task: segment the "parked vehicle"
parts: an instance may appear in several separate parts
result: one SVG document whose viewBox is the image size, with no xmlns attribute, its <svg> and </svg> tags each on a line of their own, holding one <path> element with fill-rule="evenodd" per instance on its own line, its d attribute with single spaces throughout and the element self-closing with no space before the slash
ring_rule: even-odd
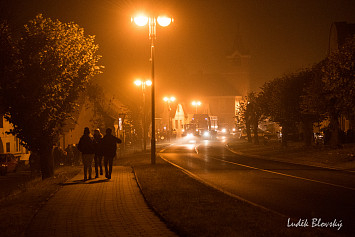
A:
<svg viewBox="0 0 355 237">
<path fill-rule="evenodd" d="M 185 137 L 185 136 L 188 137 L 199 136 L 198 130 L 196 128 L 196 124 L 186 124 L 185 123 L 183 132 L 182 136 Z"/>
<path fill-rule="evenodd" d="M 9 172 L 15 172 L 17 168 L 18 164 L 18 158 L 16 157 L 12 154 L 0 154 L 0 175 L 5 175 Z"/>
<path fill-rule="evenodd" d="M 314 140 L 315 144 L 324 144 L 324 133 L 322 132 L 316 132 L 318 133 L 314 133 Z"/>
</svg>

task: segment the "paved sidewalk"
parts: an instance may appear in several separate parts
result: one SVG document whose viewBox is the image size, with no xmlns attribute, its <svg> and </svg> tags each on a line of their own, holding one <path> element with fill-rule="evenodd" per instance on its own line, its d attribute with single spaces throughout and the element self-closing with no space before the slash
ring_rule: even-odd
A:
<svg viewBox="0 0 355 237">
<path fill-rule="evenodd" d="M 64 187 L 55 194 L 43 207 L 38 213 L 33 220 L 24 236 L 48 237 L 53 236 L 73 236 L 77 237 L 84 236 L 106 236 L 110 237 L 121 236 L 175 236 L 146 204 L 134 179 L 134 175 L 130 167 L 122 166 L 114 166 L 111 181 L 104 178 L 95 179 L 83 182 L 83 173 L 76 176 L 70 181 L 64 184 Z"/>
</svg>

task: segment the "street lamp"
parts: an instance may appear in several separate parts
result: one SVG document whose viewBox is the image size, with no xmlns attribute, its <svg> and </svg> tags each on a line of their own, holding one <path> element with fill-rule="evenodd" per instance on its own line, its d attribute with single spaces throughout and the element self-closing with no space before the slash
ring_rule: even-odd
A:
<svg viewBox="0 0 355 237">
<path fill-rule="evenodd" d="M 197 107 L 201 105 L 201 102 L 199 101 L 192 101 L 192 105 L 195 106 L 196 112 L 197 115 Z"/>
<path fill-rule="evenodd" d="M 162 99 L 166 102 L 171 103 L 169 102 L 173 102 L 177 99 L 174 97 L 169 97 L 171 98 L 167 97 L 165 97 Z"/>
<path fill-rule="evenodd" d="M 163 99 L 166 103 L 167 101 L 168 111 L 168 139 L 170 142 L 171 132 L 171 127 L 172 129 L 171 122 L 171 116 L 170 118 L 171 108 L 170 103 L 175 101 L 176 99 L 176 98 L 172 96 L 173 97 L 164 97 Z"/>
<path fill-rule="evenodd" d="M 152 81 L 150 80 L 143 81 L 139 79 L 138 79 L 134 81 L 134 84 L 137 86 L 141 86 L 142 90 L 143 98 L 142 118 L 143 137 L 143 150 L 146 151 L 146 142 L 147 138 L 146 125 L 146 115 L 145 111 L 146 105 L 145 107 L 146 96 L 145 94 L 146 86 L 150 86 L 152 85 Z"/>
<path fill-rule="evenodd" d="M 149 38 L 151 41 L 151 76 L 152 84 L 151 88 L 152 104 L 152 126 L 151 149 L 151 164 L 155 164 L 156 162 L 156 152 L 155 131 L 155 81 L 154 62 L 155 50 L 154 45 L 154 41 L 156 38 L 156 31 L 157 21 L 160 26 L 165 27 L 169 25 L 174 20 L 171 18 L 162 16 L 154 17 L 156 16 L 150 17 L 142 15 L 141 15 L 135 17 L 131 19 L 136 25 L 141 26 L 149 25 Z"/>
<path fill-rule="evenodd" d="M 134 81 L 134 84 L 137 86 L 142 86 L 142 89 L 145 89 L 145 86 L 150 86 L 152 85 L 152 81 L 150 80 L 143 81 L 139 79 L 138 79 Z"/>
</svg>

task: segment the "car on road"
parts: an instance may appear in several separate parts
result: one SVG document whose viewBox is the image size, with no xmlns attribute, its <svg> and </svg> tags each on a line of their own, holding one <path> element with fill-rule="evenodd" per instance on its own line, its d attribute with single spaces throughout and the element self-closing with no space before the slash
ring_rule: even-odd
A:
<svg viewBox="0 0 355 237">
<path fill-rule="evenodd" d="M 217 132 L 212 130 L 211 131 L 206 129 L 201 129 L 203 130 L 199 130 L 199 136 L 204 140 L 211 140 L 216 139 L 217 135 Z"/>
<path fill-rule="evenodd" d="M 0 175 L 5 175 L 9 172 L 15 172 L 17 168 L 18 164 L 18 158 L 16 157 L 12 154 L 0 154 Z"/>
</svg>

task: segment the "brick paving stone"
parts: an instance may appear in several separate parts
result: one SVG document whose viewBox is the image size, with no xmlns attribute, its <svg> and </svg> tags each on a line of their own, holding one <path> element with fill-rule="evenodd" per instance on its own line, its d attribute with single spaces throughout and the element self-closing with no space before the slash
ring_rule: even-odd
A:
<svg viewBox="0 0 355 237">
<path fill-rule="evenodd" d="M 134 176 L 130 167 L 122 166 L 114 166 L 111 180 L 108 180 L 101 175 L 100 178 L 84 182 L 82 173 L 77 175 L 71 180 L 64 184 L 63 188 L 54 195 L 40 210 L 34 218 L 24 236 L 35 237 L 69 236 L 78 237 L 101 236 L 105 237 L 126 236 L 176 236 L 154 213 L 146 204 L 135 181 Z"/>
</svg>

